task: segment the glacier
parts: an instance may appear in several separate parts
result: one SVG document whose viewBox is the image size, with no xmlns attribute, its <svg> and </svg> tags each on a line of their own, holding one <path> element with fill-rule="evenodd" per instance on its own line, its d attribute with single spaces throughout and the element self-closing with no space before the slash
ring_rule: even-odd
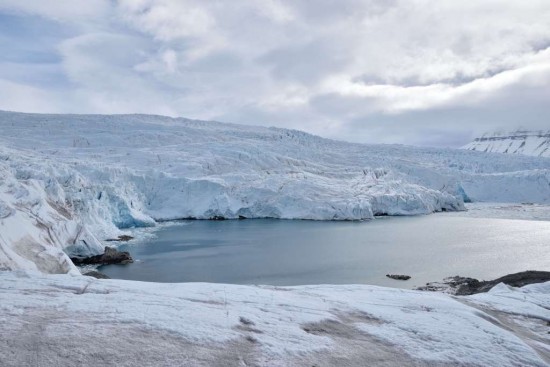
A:
<svg viewBox="0 0 550 367">
<path fill-rule="evenodd" d="M 550 131 L 536 131 L 519 130 L 511 132 L 487 133 L 462 147 L 462 149 L 485 152 L 503 153 L 510 154 L 519 154 L 533 156 L 550 157 Z"/>
<path fill-rule="evenodd" d="M 127 228 L 153 226 L 156 222 L 184 218 L 267 218 L 326 220 L 364 220 L 379 215 L 411 215 L 445 211 L 464 210 L 464 201 L 512 203 L 524 202 L 550 204 L 550 159 L 546 158 L 481 153 L 454 149 L 421 148 L 396 145 L 363 145 L 326 139 L 295 130 L 250 126 L 147 115 L 63 115 L 19 113 L 0 111 L 0 269 L 11 270 L 20 269 L 54 273 L 77 272 L 65 254 L 82 256 L 100 253 L 103 248 L 102 240 L 122 234 Z"/>
</svg>

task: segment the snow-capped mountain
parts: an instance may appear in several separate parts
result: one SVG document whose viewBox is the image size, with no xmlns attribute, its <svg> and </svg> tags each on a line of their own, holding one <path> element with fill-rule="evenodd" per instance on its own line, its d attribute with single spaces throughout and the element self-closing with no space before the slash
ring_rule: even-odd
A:
<svg viewBox="0 0 550 367">
<path fill-rule="evenodd" d="M 99 239 L 119 235 L 124 228 L 136 226 L 154 226 L 156 221 L 183 218 L 252 218 L 265 217 L 295 219 L 338 220 L 368 219 L 380 214 L 391 215 L 427 214 L 436 211 L 463 210 L 463 201 L 523 202 L 550 203 L 550 159 L 536 157 L 492 155 L 462 150 L 425 148 L 390 145 L 361 145 L 325 139 L 299 131 L 144 115 L 49 115 L 0 112 L 0 269 L 28 268 L 50 273 L 76 271 L 64 252 L 87 254 L 102 251 Z"/>
<path fill-rule="evenodd" d="M 516 154 L 544 157 L 550 157 L 550 130 L 546 131 L 531 131 L 519 130 L 511 133 L 505 133 L 485 134 L 481 137 L 464 146 L 463 149 L 485 152 Z"/>
</svg>

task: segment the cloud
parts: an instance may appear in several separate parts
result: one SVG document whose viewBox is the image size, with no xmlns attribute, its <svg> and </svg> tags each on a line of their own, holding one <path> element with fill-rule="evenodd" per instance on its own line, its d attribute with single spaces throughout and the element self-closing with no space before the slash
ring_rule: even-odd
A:
<svg viewBox="0 0 550 367">
<path fill-rule="evenodd" d="M 263 64 L 269 66 L 269 71 L 275 79 L 285 79 L 292 82 L 293 81 L 306 85 L 317 83 L 331 73 L 345 72 L 346 67 L 350 61 L 346 56 L 350 51 L 331 38 L 324 38 L 309 42 L 294 44 L 274 49 L 267 52 L 258 59 Z"/>
<path fill-rule="evenodd" d="M 215 21 L 208 11 L 190 1 L 152 0 L 121 0 L 118 4 L 118 13 L 133 27 L 143 32 L 151 35 L 160 41 L 168 42 L 178 39 L 182 39 L 194 37 L 200 37 L 211 31 L 215 24 Z"/>
<path fill-rule="evenodd" d="M 155 113 L 302 129 L 329 137 L 365 142 L 404 143 L 426 145 L 459 146 L 478 133 L 495 129 L 540 128 L 545 126 L 550 107 L 550 11 L 550 4 L 545 0 L 518 1 L 486 0 L 471 2 L 413 0 L 318 0 L 254 0 L 239 2 L 207 2 L 196 0 L 80 0 L 28 2 L 0 0 L 0 20 L 7 30 L 0 38 L 6 46 L 0 61 L 0 95 L 5 96 L 0 107 L 34 112 Z"/>
<path fill-rule="evenodd" d="M 37 111 L 48 112 L 57 112 L 62 106 L 59 105 L 59 101 L 62 100 L 61 96 L 55 91 L 47 91 L 43 89 L 3 79 L 0 79 L 0 110 L 21 111 L 28 111 L 33 112 Z"/>
<path fill-rule="evenodd" d="M 461 105 L 465 106 L 482 103 L 496 94 L 502 89 L 516 85 L 548 85 L 550 73 L 550 48 L 539 53 L 525 66 L 510 70 L 506 70 L 486 78 L 479 78 L 460 84 L 438 83 L 417 86 L 380 84 L 371 85 L 342 78 L 327 79 L 321 89 L 328 94 L 337 94 L 343 97 L 352 97 L 368 99 L 376 103 L 376 109 L 391 113 L 400 113 L 411 110 L 437 108 L 443 106 Z"/>
<path fill-rule="evenodd" d="M 110 8 L 110 0 L 66 0 L 42 1 L 0 0 L 0 11 L 10 13 L 21 13 L 41 16 L 50 19 L 65 22 L 80 22 L 83 20 L 90 20 L 96 17 L 103 17 L 107 16 Z"/>
</svg>

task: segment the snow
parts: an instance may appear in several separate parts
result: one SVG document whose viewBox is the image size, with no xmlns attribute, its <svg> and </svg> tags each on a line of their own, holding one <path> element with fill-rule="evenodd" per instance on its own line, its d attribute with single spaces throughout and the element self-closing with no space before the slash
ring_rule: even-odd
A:
<svg viewBox="0 0 550 367">
<path fill-rule="evenodd" d="M 442 210 L 451 211 L 464 210 L 463 200 L 517 203 L 526 202 L 550 204 L 550 159 L 534 157 L 508 156 L 449 149 L 420 148 L 392 145 L 362 145 L 324 139 L 298 131 L 143 115 L 52 115 L 0 112 L 0 269 L 23 269 L 54 273 L 76 271 L 64 253 L 84 255 L 99 253 L 103 247 L 101 240 L 119 235 L 131 227 L 155 226 L 156 221 L 190 217 L 204 219 L 220 216 L 227 218 L 254 218 L 263 217 L 324 220 L 363 220 L 380 214 L 395 215 L 426 214 Z"/>
<path fill-rule="evenodd" d="M 550 157 L 550 131 L 528 131 L 518 130 L 518 131 L 507 133 L 486 134 L 481 137 L 476 139 L 462 148 L 475 151 L 499 153 L 518 154 L 533 156 Z"/>
<path fill-rule="evenodd" d="M 3 325 L 0 337 L 0 360 L 3 366 L 29 365 L 36 357 L 45 365 L 143 365 L 223 365 L 276 366 L 301 365 L 413 365 L 524 366 L 546 366 L 550 360 L 549 337 L 544 330 L 546 322 L 550 321 L 550 282 L 516 289 L 501 285 L 489 293 L 468 297 L 453 297 L 443 294 L 358 285 L 336 286 L 325 285 L 290 287 L 252 286 L 195 283 L 179 284 L 162 284 L 98 279 L 68 275 L 42 275 L 30 272 L 0 272 L 0 319 Z"/>
</svg>

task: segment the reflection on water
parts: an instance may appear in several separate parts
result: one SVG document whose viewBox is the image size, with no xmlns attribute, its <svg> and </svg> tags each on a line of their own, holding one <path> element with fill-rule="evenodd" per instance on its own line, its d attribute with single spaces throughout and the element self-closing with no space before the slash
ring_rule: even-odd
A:
<svg viewBox="0 0 550 367">
<path fill-rule="evenodd" d="M 137 262 L 126 266 L 113 265 L 101 267 L 101 271 L 113 278 L 161 282 L 187 282 L 191 281 L 248 284 L 294 285 L 307 284 L 342 284 L 361 283 L 409 288 L 452 275 L 460 275 L 488 279 L 522 270 L 550 270 L 550 222 L 456 217 L 443 214 L 426 216 L 382 218 L 367 222 L 331 222 L 267 220 L 191 221 L 159 229 L 156 237 L 144 243 L 124 245 L 120 249 L 130 251 Z M 413 278 L 406 282 L 385 278 L 386 273 L 410 274 Z"/>
</svg>

